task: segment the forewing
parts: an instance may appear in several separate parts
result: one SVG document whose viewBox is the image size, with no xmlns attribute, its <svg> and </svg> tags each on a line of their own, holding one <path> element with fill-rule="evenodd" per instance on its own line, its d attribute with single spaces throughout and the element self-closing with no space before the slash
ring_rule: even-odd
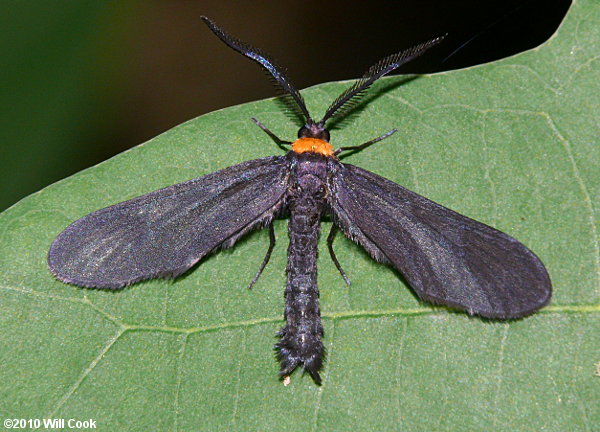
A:
<svg viewBox="0 0 600 432">
<path fill-rule="evenodd" d="M 506 319 L 522 317 L 544 306 L 551 297 L 551 283 L 545 267 L 533 253 L 517 240 L 495 229 L 450 210 L 373 173 L 351 165 L 337 164 L 337 172 L 331 177 L 332 200 L 331 204 L 336 222 L 347 236 L 363 246 L 377 260 L 390 262 L 405 278 L 420 298 L 433 303 L 446 305 L 485 317 Z"/>
<path fill-rule="evenodd" d="M 186 271 L 208 253 L 216 248 L 230 246 L 242 235 L 258 225 L 268 223 L 283 204 L 290 167 L 285 157 L 268 157 L 242 163 L 202 177 L 162 189 L 94 212 L 78 220 L 65 229 L 53 242 L 48 255 L 48 263 L 51 270 L 60 280 L 82 286 L 101 288 L 118 288 L 141 280 L 158 277 L 174 277 Z"/>
</svg>

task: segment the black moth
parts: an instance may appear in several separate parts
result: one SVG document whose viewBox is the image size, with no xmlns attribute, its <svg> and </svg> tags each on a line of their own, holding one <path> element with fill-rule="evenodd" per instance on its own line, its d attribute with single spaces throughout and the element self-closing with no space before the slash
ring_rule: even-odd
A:
<svg viewBox="0 0 600 432">
<path fill-rule="evenodd" d="M 272 221 L 278 216 L 289 215 L 289 239 L 285 312 L 286 324 L 278 334 L 280 340 L 276 347 L 281 365 L 281 376 L 286 377 L 300 365 L 319 383 L 324 352 L 317 286 L 317 244 L 322 216 L 330 215 L 334 223 L 328 238 L 328 244 L 332 259 L 344 278 L 348 282 L 333 252 L 332 244 L 336 228 L 362 247 L 377 261 L 390 264 L 402 274 L 419 297 L 427 302 L 445 305 L 487 318 L 506 319 L 523 317 L 539 309 L 550 300 L 551 283 L 545 267 L 533 253 L 517 240 L 495 229 L 454 212 L 369 171 L 339 161 L 337 155 L 346 150 L 360 150 L 392 134 L 394 130 L 361 145 L 333 150 L 325 122 L 342 115 L 373 82 L 440 42 L 438 38 L 382 59 L 333 102 L 318 123 L 312 119 L 301 96 L 282 71 L 262 52 L 230 36 L 204 16 L 203 21 L 228 46 L 257 62 L 269 72 L 285 93 L 290 96 L 306 122 L 293 143 L 281 140 L 258 121 L 253 119 L 278 145 L 291 144 L 292 149 L 284 156 L 274 156 L 245 162 L 199 178 L 165 188 L 94 212 L 74 222 L 54 240 L 47 257 L 50 270 L 61 281 L 85 287 L 115 289 L 147 279 L 180 276 L 211 251 L 234 245 L 238 239 L 255 228 L 269 226 L 271 242 L 264 260 L 251 285 L 255 282 L 267 263 L 275 243 Z"/>
</svg>

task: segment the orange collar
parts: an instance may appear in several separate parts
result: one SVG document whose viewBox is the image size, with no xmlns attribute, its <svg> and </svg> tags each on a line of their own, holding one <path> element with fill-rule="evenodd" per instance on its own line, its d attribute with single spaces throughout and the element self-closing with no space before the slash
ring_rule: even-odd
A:
<svg viewBox="0 0 600 432">
<path fill-rule="evenodd" d="M 308 152 L 320 154 L 326 156 L 334 156 L 334 150 L 332 145 L 328 142 L 320 139 L 314 138 L 300 138 L 292 143 L 292 150 L 297 153 L 303 153 Z"/>
</svg>

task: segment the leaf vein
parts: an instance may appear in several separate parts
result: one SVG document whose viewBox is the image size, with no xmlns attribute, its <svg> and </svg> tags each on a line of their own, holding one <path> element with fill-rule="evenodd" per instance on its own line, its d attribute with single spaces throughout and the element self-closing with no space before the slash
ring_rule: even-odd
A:
<svg viewBox="0 0 600 432">
<path fill-rule="evenodd" d="M 84 370 L 75 382 L 59 400 L 54 408 L 45 418 L 52 418 L 57 412 L 69 399 L 77 390 L 88 376 L 95 368 L 114 345 L 117 340 L 125 333 L 125 329 L 122 326 L 115 335 L 110 339 L 108 341 L 98 355 Z"/>
<path fill-rule="evenodd" d="M 509 325 L 503 324 L 504 329 L 500 343 L 500 346 L 498 356 L 498 371 L 497 373 L 498 377 L 495 394 L 494 401 L 494 405 L 492 421 L 492 425 L 496 426 L 498 418 L 499 405 L 499 401 L 501 392 L 501 386 L 503 379 L 504 351 L 505 353 L 506 342 L 508 335 Z"/>
<path fill-rule="evenodd" d="M 183 370 L 183 362 L 188 340 L 190 334 L 185 334 L 183 340 L 177 364 L 177 371 L 175 392 L 174 403 L 174 432 L 178 431 L 179 405 L 179 396 L 181 387 Z"/>
<path fill-rule="evenodd" d="M 320 411 L 322 399 L 323 391 L 324 393 L 325 384 L 329 375 L 329 371 L 323 378 L 322 386 L 319 386 L 315 406 L 313 417 L 314 419 L 312 427 L 312 431 L 315 432 L 319 430 L 318 425 Z M 331 335 L 330 339 L 329 344 L 328 362 L 331 363 L 335 338 L 335 318 L 332 322 Z"/>
<path fill-rule="evenodd" d="M 400 425 L 404 422 L 402 421 L 401 402 L 401 383 L 402 361 L 403 357 L 406 338 L 409 317 L 404 317 L 402 331 L 399 343 L 398 354 L 398 361 L 395 374 L 398 393 L 397 391 L 396 404 L 397 424 Z"/>
<path fill-rule="evenodd" d="M 591 233 L 592 241 L 595 253 L 595 262 L 597 282 L 596 285 L 596 292 L 597 296 L 600 295 L 600 247 L 598 234 L 596 226 L 594 206 L 587 186 L 580 172 L 569 141 L 561 134 L 552 118 L 548 114 L 544 113 L 547 122 L 550 128 L 561 143 L 562 143 L 572 168 L 573 174 L 577 182 L 583 196 L 585 205 L 589 213 L 588 217 Z"/>
<path fill-rule="evenodd" d="M 238 365 L 236 373 L 236 387 L 234 400 L 234 404 L 232 413 L 231 426 L 230 430 L 234 430 L 235 425 L 236 423 L 240 397 L 241 383 L 241 376 L 242 360 L 244 357 L 246 346 L 246 332 L 242 330 L 242 336 L 243 334 L 240 350 L 240 354 L 238 357 Z"/>
</svg>

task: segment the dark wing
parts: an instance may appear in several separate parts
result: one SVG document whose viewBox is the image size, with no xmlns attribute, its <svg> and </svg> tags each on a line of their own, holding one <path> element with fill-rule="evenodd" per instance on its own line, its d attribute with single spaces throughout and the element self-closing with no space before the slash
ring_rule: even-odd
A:
<svg viewBox="0 0 600 432">
<path fill-rule="evenodd" d="M 147 279 L 159 277 L 174 277 L 183 273 L 215 248 L 232 246 L 238 238 L 256 226 L 270 222 L 283 203 L 290 169 L 286 158 L 282 156 L 248 161 L 202 177 L 162 189 L 94 212 L 78 220 L 65 229 L 53 242 L 48 255 L 49 267 L 56 277 L 65 282 L 87 287 L 106 288 L 117 288 Z"/>
<path fill-rule="evenodd" d="M 331 204 L 336 222 L 348 237 L 360 244 L 376 259 L 389 262 L 402 274 L 420 298 L 433 303 L 446 305 L 485 317 L 506 319 L 522 317 L 539 309 L 549 301 L 551 294 L 551 283 L 545 267 L 533 253 L 517 240 L 495 229 L 450 210 L 373 173 L 352 165 L 336 164 L 338 168 L 331 180 L 332 196 Z"/>
</svg>

